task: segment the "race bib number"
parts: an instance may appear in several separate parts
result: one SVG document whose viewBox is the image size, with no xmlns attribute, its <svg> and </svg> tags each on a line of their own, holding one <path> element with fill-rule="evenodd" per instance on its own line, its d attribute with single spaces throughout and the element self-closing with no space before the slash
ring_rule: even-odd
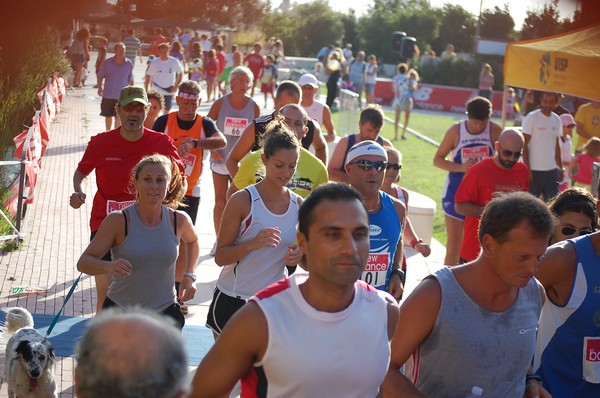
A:
<svg viewBox="0 0 600 398">
<path fill-rule="evenodd" d="M 472 160 L 476 163 L 488 158 L 489 156 L 489 149 L 484 146 L 479 147 L 469 147 L 461 149 L 461 153 L 462 163 L 466 163 L 467 161 Z"/>
<path fill-rule="evenodd" d="M 371 285 L 375 287 L 384 285 L 386 281 L 387 272 L 389 268 L 390 264 L 390 253 L 369 253 L 368 260 L 365 269 L 360 279 Z"/>
<path fill-rule="evenodd" d="M 119 202 L 118 201 L 108 200 L 107 203 L 107 209 L 106 213 L 109 214 L 116 211 L 119 211 L 135 203 L 135 200 Z"/>
<path fill-rule="evenodd" d="M 600 337 L 584 337 L 583 352 L 583 377 L 587 382 L 596 384 L 600 383 Z"/>
<path fill-rule="evenodd" d="M 248 124 L 248 119 L 231 117 L 226 117 L 224 125 L 224 129 L 223 133 L 226 135 L 239 137 L 245 129 Z"/>
<path fill-rule="evenodd" d="M 190 154 L 188 154 L 188 156 L 184 158 L 182 158 L 182 161 L 185 167 L 185 174 L 186 176 L 190 176 L 194 167 L 196 160 L 197 156 Z"/>
</svg>

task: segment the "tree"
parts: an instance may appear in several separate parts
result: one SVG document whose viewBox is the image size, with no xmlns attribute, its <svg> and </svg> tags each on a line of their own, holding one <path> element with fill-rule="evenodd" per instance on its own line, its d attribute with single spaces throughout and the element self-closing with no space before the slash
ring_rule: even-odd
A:
<svg viewBox="0 0 600 398">
<path fill-rule="evenodd" d="M 508 41 L 512 39 L 514 35 L 514 30 L 515 24 L 513 19 L 509 12 L 507 3 L 505 4 L 503 9 L 501 9 L 497 6 L 495 6 L 493 11 L 489 10 L 485 10 L 482 14 L 481 19 L 480 36 L 481 38 Z"/>
<path fill-rule="evenodd" d="M 301 56 L 315 56 L 316 52 L 325 45 L 339 43 L 344 34 L 343 15 L 333 10 L 325 0 L 317 0 L 309 3 L 295 5 L 288 13 L 275 12 L 267 14 L 262 22 L 263 32 L 267 37 L 273 36 L 282 40 L 284 44 L 286 53 Z"/>
<path fill-rule="evenodd" d="M 439 54 L 445 49 L 447 44 L 453 44 L 456 52 L 471 52 L 474 45 L 474 38 L 476 30 L 476 21 L 475 16 L 467 11 L 459 5 L 445 4 L 443 8 L 438 12 L 440 13 L 439 34 L 437 38 L 432 44 L 432 48 Z"/>
<path fill-rule="evenodd" d="M 342 21 L 344 28 L 344 35 L 342 45 L 349 43 L 353 43 L 353 51 L 354 55 L 356 55 L 359 42 L 359 38 L 357 30 L 357 19 L 354 9 L 350 9 L 348 14 L 347 14 L 342 17 Z"/>
<path fill-rule="evenodd" d="M 137 0 L 135 15 L 145 19 L 163 18 L 165 17 L 175 21 L 190 22 L 200 19 L 214 25 L 227 26 L 244 27 L 251 26 L 265 14 L 265 4 L 259 1 L 233 0 L 221 0 L 217 1 L 207 0 L 180 0 L 176 1 L 166 0 Z M 133 0 L 120 0 L 116 8 L 126 9 Z"/>
<path fill-rule="evenodd" d="M 361 46 L 366 52 L 376 54 L 379 58 L 383 58 L 385 63 L 394 63 L 398 61 L 398 53 L 393 50 L 392 35 L 393 31 L 403 31 L 409 36 L 415 37 L 420 48 L 424 48 L 437 36 L 439 21 L 438 15 L 430 8 L 428 1 L 412 0 L 375 0 L 368 15 L 361 17 L 358 24 Z"/>
<path fill-rule="evenodd" d="M 557 34 L 562 32 L 562 25 L 559 19 L 559 14 L 557 6 L 558 0 L 553 0 L 551 4 L 545 4 L 543 8 L 539 13 L 531 10 L 527 11 L 526 17 L 521 28 L 521 40 L 526 40 L 550 36 Z"/>
</svg>

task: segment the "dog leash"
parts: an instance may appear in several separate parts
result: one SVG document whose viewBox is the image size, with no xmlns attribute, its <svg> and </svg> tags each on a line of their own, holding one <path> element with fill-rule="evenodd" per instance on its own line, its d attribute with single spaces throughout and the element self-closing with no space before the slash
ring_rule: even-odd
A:
<svg viewBox="0 0 600 398">
<path fill-rule="evenodd" d="M 48 337 L 52 331 L 58 321 L 61 314 L 67 303 L 71 297 L 75 289 L 79 282 L 82 275 L 82 273 L 80 273 L 76 280 L 74 282 L 63 302 L 62 306 L 52 321 L 46 333 L 46 337 Z"/>
</svg>

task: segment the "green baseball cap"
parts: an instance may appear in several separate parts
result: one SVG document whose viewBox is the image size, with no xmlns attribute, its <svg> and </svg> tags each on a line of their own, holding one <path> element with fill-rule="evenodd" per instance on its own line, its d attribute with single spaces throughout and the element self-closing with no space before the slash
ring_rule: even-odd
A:
<svg viewBox="0 0 600 398">
<path fill-rule="evenodd" d="M 125 86 L 120 92 L 118 103 L 119 106 L 125 106 L 133 102 L 137 102 L 141 103 L 146 106 L 150 104 L 148 100 L 147 94 L 144 88 L 136 86 Z"/>
</svg>

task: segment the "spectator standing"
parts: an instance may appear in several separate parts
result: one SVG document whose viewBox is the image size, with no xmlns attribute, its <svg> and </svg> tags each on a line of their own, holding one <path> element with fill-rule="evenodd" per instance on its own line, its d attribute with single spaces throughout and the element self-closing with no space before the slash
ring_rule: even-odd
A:
<svg viewBox="0 0 600 398">
<path fill-rule="evenodd" d="M 139 39 L 135 35 L 135 31 L 132 29 L 127 29 L 127 35 L 123 39 L 126 49 L 126 56 L 132 63 L 135 67 L 136 55 L 140 55 L 140 62 L 141 60 L 141 43 Z"/>
<path fill-rule="evenodd" d="M 491 101 L 492 99 L 494 80 L 494 76 L 492 71 L 492 67 L 489 64 L 485 63 L 482 68 L 479 78 L 479 96 L 483 97 Z"/>
<path fill-rule="evenodd" d="M 201 58 L 195 57 L 197 58 L 191 58 L 189 63 L 188 66 L 188 72 L 189 80 L 192 80 L 198 83 L 202 82 L 203 68 L 203 64 Z"/>
<path fill-rule="evenodd" d="M 581 105 L 578 109 L 575 115 L 575 120 L 578 134 L 576 146 L 576 152 L 590 137 L 596 137 L 600 138 L 600 101 L 592 101 L 592 102 Z"/>
<path fill-rule="evenodd" d="M 529 170 L 520 160 L 524 144 L 524 136 L 516 130 L 508 129 L 501 133 L 499 139 L 495 143 L 496 154 L 492 157 L 484 160 L 476 164 L 467 171 L 459 186 L 455 196 L 455 206 L 457 213 L 465 216 L 463 236 L 460 251 L 460 264 L 475 260 L 479 255 L 480 249 L 479 240 L 477 236 L 480 218 L 486 204 L 499 192 L 529 191 Z"/>
<path fill-rule="evenodd" d="M 244 131 L 260 113 L 259 107 L 252 98 L 247 95 L 247 91 L 252 83 L 252 73 L 247 67 L 238 67 L 231 72 L 230 76 L 231 92 L 213 103 L 208 115 L 211 119 L 215 120 L 219 130 L 223 132 L 227 145 L 211 152 L 211 162 L 210 166 L 212 173 L 215 196 L 213 214 L 215 233 L 219 233 L 219 228 L 227 200 L 227 194 L 231 177 L 226 165 L 226 159 Z M 214 255 L 216 244 L 210 254 Z"/>
<path fill-rule="evenodd" d="M 201 197 L 201 180 L 203 172 L 203 163 L 205 151 L 222 149 L 226 144 L 225 138 L 216 125 L 213 119 L 209 117 L 203 117 L 197 113 L 200 102 L 201 87 L 197 82 L 187 80 L 181 84 L 176 99 L 178 110 L 162 116 L 157 119 L 152 129 L 167 134 L 174 142 L 178 149 L 179 154 L 185 166 L 185 173 L 188 182 L 186 191 L 182 201 L 183 205 L 177 208 L 186 213 L 189 217 L 193 225 L 195 225 Z M 175 289 L 179 294 L 179 286 L 185 275 L 187 253 L 184 245 L 180 245 L 176 266 Z M 183 314 L 187 314 L 187 307 L 184 302 L 180 302 Z"/>
<path fill-rule="evenodd" d="M 192 36 L 189 31 L 190 30 L 186 30 L 179 36 L 179 40 L 181 43 L 186 52 L 186 58 L 188 54 L 187 51 L 189 48 L 190 44 L 192 40 Z"/>
<path fill-rule="evenodd" d="M 482 388 L 486 397 L 549 397 L 532 375 L 531 362 L 534 354 L 538 321 L 544 298 L 542 288 L 533 276 L 537 271 L 539 259 L 544 253 L 553 229 L 552 215 L 543 202 L 525 192 L 513 192 L 494 198 L 486 207 L 480 220 L 479 235 L 482 252 L 475 261 L 459 267 L 444 267 L 432 275 L 425 278 L 403 302 L 398 324 L 392 342 L 391 362 L 383 387 L 384 397 L 446 397 L 467 397 L 474 385 Z M 404 375 L 400 370 L 405 363 Z"/>
<path fill-rule="evenodd" d="M 447 238 L 446 253 L 444 264 L 450 266 L 457 265 L 459 261 L 459 254 L 463 233 L 464 216 L 456 212 L 454 198 L 465 172 L 475 164 L 493 155 L 494 151 L 494 142 L 498 140 L 502 128 L 489 120 L 492 113 L 492 105 L 490 101 L 481 97 L 475 97 L 467 102 L 467 119 L 451 126 L 445 135 L 434 157 L 433 162 L 435 166 L 449 172 L 442 193 L 442 200 Z M 445 158 L 450 154 L 450 159 Z"/>
<path fill-rule="evenodd" d="M 343 50 L 342 50 L 344 58 L 349 62 L 353 60 L 353 58 L 354 60 L 352 47 L 353 47 L 351 43 L 347 43 Z"/>
<path fill-rule="evenodd" d="M 246 55 L 243 61 L 245 65 L 249 67 L 253 74 L 253 83 L 250 96 L 253 97 L 256 85 L 260 80 L 263 68 L 264 68 L 265 62 L 264 58 L 261 54 L 262 47 L 260 43 L 256 43 L 254 46 L 254 51 Z"/>
<path fill-rule="evenodd" d="M 402 237 L 406 220 L 406 208 L 399 200 L 389 195 L 381 190 L 387 163 L 387 154 L 384 148 L 374 141 L 366 140 L 354 145 L 348 153 L 345 165 L 350 185 L 361 194 L 368 214 L 370 230 L 375 232 L 369 234 L 370 246 L 367 264 L 361 276 L 361 280 L 378 289 L 386 291 L 397 300 L 401 299 L 403 291 L 404 275 L 401 270 L 402 259 L 404 255 Z"/>
<path fill-rule="evenodd" d="M 163 95 L 165 102 L 165 110 L 168 114 L 172 106 L 172 100 L 183 78 L 183 67 L 177 59 L 168 55 L 169 47 L 168 43 L 162 43 L 157 47 L 160 53 L 160 57 L 154 60 L 149 66 L 146 72 L 145 81 L 145 88 L 147 91 L 150 87 Z"/>
<path fill-rule="evenodd" d="M 417 79 L 415 78 L 411 79 L 408 74 L 408 65 L 404 63 L 398 64 L 398 72 L 394 77 L 392 81 L 392 85 L 394 93 L 394 100 L 392 105 L 395 110 L 395 115 L 394 130 L 395 128 L 394 142 L 398 139 L 397 135 L 398 129 L 398 124 L 401 112 L 404 111 L 405 115 L 401 139 L 406 140 L 406 129 L 408 125 L 408 121 L 413 107 L 413 101 L 412 94 L 416 89 Z"/>
<path fill-rule="evenodd" d="M 525 144 L 523 156 L 524 162 L 530 170 L 531 177 L 530 192 L 537 197 L 542 195 L 545 201 L 551 200 L 558 192 L 558 183 L 562 181 L 565 170 L 562 161 L 560 145 L 560 139 L 563 135 L 561 118 L 553 110 L 557 105 L 559 96 L 555 93 L 546 92 L 542 94 L 541 108 L 531 112 L 524 118 L 522 129 L 525 139 Z"/>
<path fill-rule="evenodd" d="M 325 184 L 310 195 L 301 209 L 297 239 L 305 257 L 308 274 L 294 274 L 291 278 L 280 281 L 252 297 L 226 327 L 198 368 L 193 381 L 190 397 L 223 397 L 242 377 L 242 396 L 261 395 L 257 390 L 264 385 L 264 395 L 282 397 L 337 397 L 358 398 L 378 396 L 389 358 L 389 339 L 395 329 L 398 311 L 393 299 L 386 293 L 374 290 L 358 280 L 367 262 L 369 227 L 367 214 L 359 194 L 345 184 Z M 360 341 L 361 350 L 348 349 Z"/>
<path fill-rule="evenodd" d="M 335 127 L 333 123 L 331 110 L 327 105 L 315 99 L 315 97 L 319 91 L 319 84 L 317 79 L 312 73 L 301 75 L 298 82 L 302 90 L 302 96 L 301 105 L 306 111 L 309 117 L 316 121 L 321 127 L 321 131 L 326 130 L 327 132 L 325 138 L 327 142 L 334 142 L 336 137 Z"/>
<path fill-rule="evenodd" d="M 329 54 L 328 59 L 326 65 L 326 73 L 328 74 L 328 78 L 326 83 L 327 91 L 326 105 L 330 108 L 332 108 L 338 93 L 338 81 L 340 80 L 343 68 L 344 59 L 340 49 L 335 49 Z"/>
<path fill-rule="evenodd" d="M 115 55 L 103 62 L 97 74 L 98 80 L 98 86 L 97 93 L 102 98 L 101 105 L 101 116 L 105 116 L 105 122 L 106 130 L 112 130 L 114 121 L 114 128 L 120 127 L 120 122 L 116 115 L 116 107 L 120 92 L 125 87 L 129 85 L 133 85 L 133 64 L 125 56 L 125 45 L 121 42 L 115 45 Z"/>
<path fill-rule="evenodd" d="M 349 75 L 350 79 L 353 83 L 357 93 L 359 97 L 359 105 L 362 109 L 362 93 L 364 89 L 364 84 L 366 64 L 365 59 L 365 51 L 359 51 L 356 58 L 349 62 Z"/>
<path fill-rule="evenodd" d="M 600 162 L 600 138 L 592 137 L 587 142 L 582 149 L 580 153 L 576 154 L 572 163 L 569 171 L 576 186 L 587 188 L 588 190 L 591 189 L 592 181 L 592 172 L 594 163 Z"/>
<path fill-rule="evenodd" d="M 196 278 L 193 272 L 199 257 L 199 248 L 198 237 L 191 221 L 185 213 L 174 210 L 178 205 L 184 191 L 184 179 L 177 167 L 167 156 L 157 154 L 144 157 L 132 171 L 131 184 L 135 189 L 136 200 L 132 205 L 110 214 L 103 220 L 97 233 L 77 262 L 77 269 L 89 275 L 106 275 L 112 279 L 102 308 L 140 306 L 171 317 L 181 330 L 186 323 L 177 300 L 188 300 L 193 298 L 196 290 L 193 284 Z M 186 246 L 185 252 L 188 254 L 185 265 L 186 277 L 178 293 L 175 289 L 175 271 L 180 241 Z M 102 257 L 110 249 L 112 261 L 103 261 Z M 152 285 L 152 292 L 147 291 Z"/>
<path fill-rule="evenodd" d="M 121 127 L 97 135 L 91 138 L 73 176 L 74 193 L 70 196 L 70 206 L 78 210 L 86 200 L 86 195 L 83 191 L 83 181 L 94 169 L 98 188 L 94 198 L 90 217 L 91 240 L 94 238 L 102 222 L 109 213 L 123 209 L 135 202 L 135 195 L 128 189 L 132 170 L 143 157 L 156 153 L 163 154 L 177 161 L 181 172 L 184 171 L 177 149 L 170 138 L 165 135 L 143 127 L 149 102 L 145 91 L 142 87 L 128 86 L 121 90 L 116 110 L 121 123 Z M 100 312 L 112 278 L 102 275 L 96 275 L 97 304 L 96 311 Z M 101 260 L 111 262 L 111 255 L 108 251 Z M 119 161 L 106 161 L 106 159 L 119 159 Z"/>
<path fill-rule="evenodd" d="M 122 311 L 111 309 L 92 320 L 76 347 L 75 388 L 76 396 L 82 398 L 124 397 L 141 396 L 148 398 L 178 398 L 187 393 L 186 379 L 187 373 L 187 355 L 182 335 L 168 318 L 144 310 L 132 310 Z"/>
<path fill-rule="evenodd" d="M 572 141 L 573 130 L 576 124 L 572 115 L 567 113 L 560 116 L 563 129 L 563 134 L 560 140 L 561 154 L 563 165 L 568 172 L 564 172 L 563 179 L 559 184 L 559 192 L 562 192 L 572 185 L 570 176 L 572 171 L 574 170 L 571 165 L 573 157 L 572 150 L 573 152 Z"/>
<path fill-rule="evenodd" d="M 368 103 L 366 104 L 375 103 L 374 94 L 378 69 L 377 60 L 376 55 L 372 54 L 367 57 L 367 64 L 365 68 L 365 76 L 364 80 L 366 101 Z"/>
</svg>

